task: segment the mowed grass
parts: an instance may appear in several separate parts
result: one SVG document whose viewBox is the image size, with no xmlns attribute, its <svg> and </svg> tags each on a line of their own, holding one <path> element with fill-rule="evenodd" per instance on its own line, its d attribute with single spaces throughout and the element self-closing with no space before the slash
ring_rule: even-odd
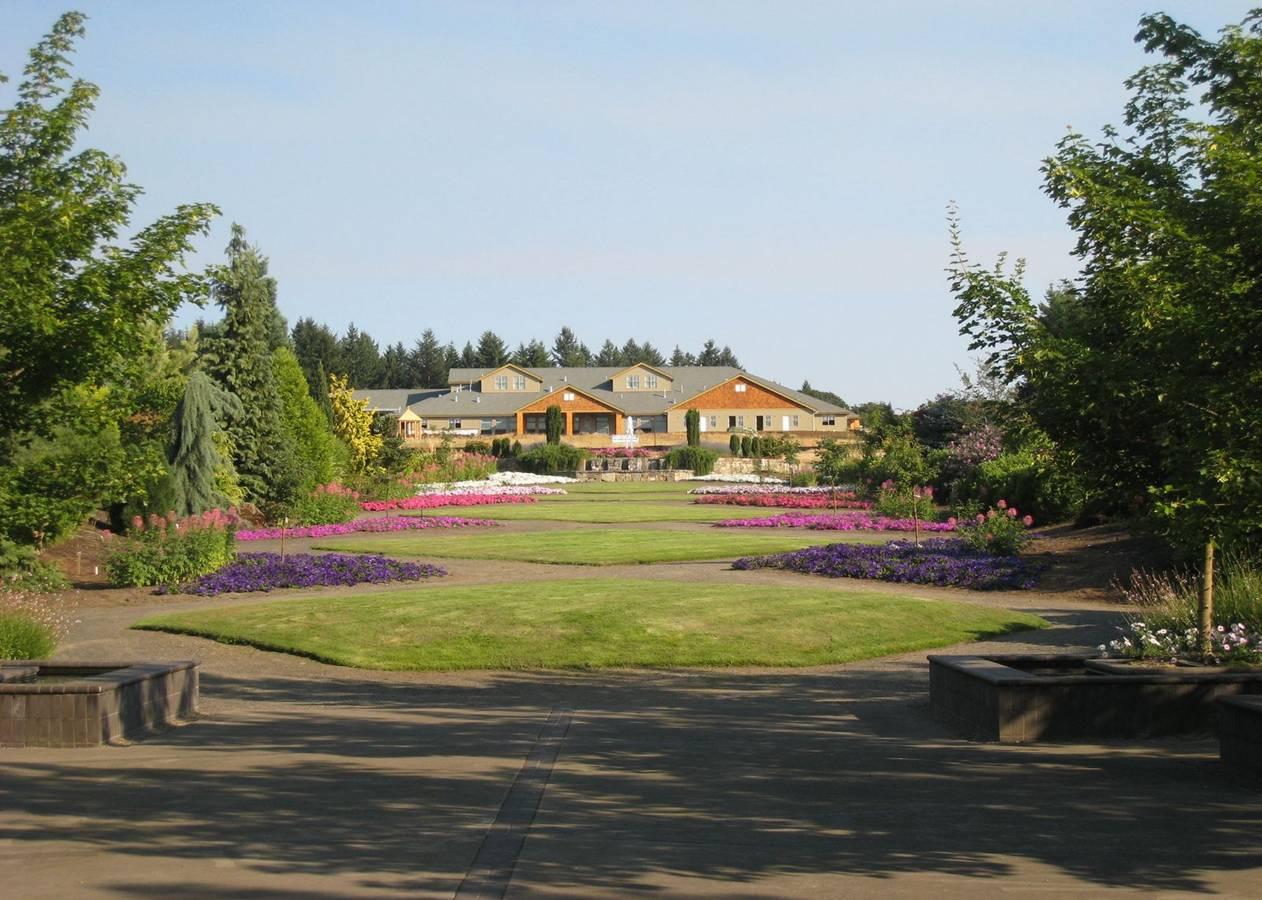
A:
<svg viewBox="0 0 1262 900">
<path fill-rule="evenodd" d="M 784 513 L 785 509 L 757 508 L 710 504 L 694 504 L 687 500 L 657 501 L 634 498 L 620 499 L 589 499 L 585 501 L 560 497 L 542 497 L 533 503 L 463 507 L 458 514 L 504 521 L 555 521 L 600 524 L 647 523 L 672 521 L 683 522 L 715 522 L 727 519 L 761 517 Z M 448 508 L 440 508 L 431 514 L 440 514 Z"/>
<path fill-rule="evenodd" d="M 635 580 L 582 580 L 448 587 L 435 586 L 383 593 L 318 597 L 150 617 L 135 628 L 176 632 L 296 654 L 334 664 L 374 669 L 418 670 L 711 666 L 739 665 L 789 667 L 839 663 L 954 644 L 1047 625 L 1037 616 L 982 606 L 883 593 Z"/>
<path fill-rule="evenodd" d="M 750 555 L 776 553 L 811 546 L 843 542 L 885 543 L 892 538 L 888 535 L 779 529 L 744 529 L 688 531 L 661 531 L 622 529 L 567 529 L 514 533 L 491 529 L 433 531 L 351 535 L 317 540 L 315 549 L 403 556 L 486 559 L 578 565 L 642 564 L 737 558 Z"/>
</svg>

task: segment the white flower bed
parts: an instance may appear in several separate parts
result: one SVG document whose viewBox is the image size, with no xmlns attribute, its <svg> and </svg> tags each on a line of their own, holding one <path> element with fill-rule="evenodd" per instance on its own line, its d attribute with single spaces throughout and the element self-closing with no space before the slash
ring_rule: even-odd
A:
<svg viewBox="0 0 1262 900">
<path fill-rule="evenodd" d="M 533 485 L 499 485 L 484 481 L 468 481 L 448 484 L 444 483 L 435 483 L 418 486 L 418 495 L 433 496 L 437 495 L 444 496 L 474 495 L 487 496 L 524 496 L 563 495 L 567 493 L 564 489 Z"/>
<path fill-rule="evenodd" d="M 747 487 L 733 486 L 721 486 L 694 488 L 689 490 L 688 494 L 699 495 L 739 495 L 762 494 L 828 494 L 834 489 L 827 486 L 806 486 L 794 487 L 784 486 L 781 482 L 781 486 L 773 485 L 752 485 Z M 837 491 L 842 494 L 852 488 L 837 487 Z"/>
<path fill-rule="evenodd" d="M 718 482 L 744 484 L 785 484 L 786 482 L 782 479 L 771 477 L 762 477 L 751 474 L 712 474 L 703 476 L 695 476 L 686 480 L 691 481 Z"/>
</svg>

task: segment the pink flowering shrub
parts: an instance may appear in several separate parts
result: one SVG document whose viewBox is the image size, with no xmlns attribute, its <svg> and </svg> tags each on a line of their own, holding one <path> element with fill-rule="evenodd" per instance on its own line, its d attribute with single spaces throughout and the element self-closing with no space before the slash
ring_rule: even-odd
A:
<svg viewBox="0 0 1262 900">
<path fill-rule="evenodd" d="M 1000 499 L 996 505 L 983 513 L 978 513 L 974 520 L 957 523 L 954 518 L 947 520 L 954 525 L 968 547 L 976 551 L 1000 555 L 1016 555 L 1030 539 L 1027 529 L 1035 523 L 1030 515 L 1022 516 L 1016 508 L 1008 505 L 1004 499 Z"/>
<path fill-rule="evenodd" d="M 496 494 L 425 494 L 398 500 L 368 501 L 358 504 L 365 511 L 416 510 L 456 506 L 462 507 L 484 505 L 536 503 L 534 496 L 514 493 L 498 493 Z"/>
<path fill-rule="evenodd" d="M 213 509 L 202 514 L 180 518 L 173 512 L 164 517 L 152 513 L 147 519 L 137 516 L 132 521 L 132 527 L 125 537 L 115 543 L 115 549 L 105 562 L 107 578 L 114 586 L 143 586 L 180 583 L 213 571 L 231 561 L 234 555 L 234 534 L 240 522 L 235 510 L 224 511 Z"/>
<path fill-rule="evenodd" d="M 644 448 L 629 448 L 613 447 L 611 448 L 596 448 L 589 451 L 593 457 L 602 458 L 651 458 L 660 455 Z"/>
<path fill-rule="evenodd" d="M 716 523 L 716 527 L 775 528 L 802 528 L 814 530 L 853 531 L 889 531 L 912 532 L 918 529 L 927 532 L 949 532 L 955 530 L 955 523 L 915 521 L 911 519 L 890 518 L 870 515 L 861 511 L 836 515 L 818 514 L 787 514 L 756 518 L 726 520 Z"/>
<path fill-rule="evenodd" d="M 867 510 L 873 506 L 870 502 L 859 499 L 853 493 L 838 493 L 834 499 L 827 494 L 811 493 L 745 493 L 743 494 L 719 494 L 699 495 L 694 498 L 693 503 L 711 505 L 727 505 L 770 508 L 816 509 L 850 509 Z"/>
<path fill-rule="evenodd" d="M 357 533 L 381 533 L 438 528 L 445 529 L 468 527 L 492 527 L 500 524 L 490 520 L 454 517 L 429 517 L 386 516 L 362 519 L 352 522 L 283 529 L 284 536 L 290 538 L 320 538 Z M 282 528 L 264 528 L 238 531 L 236 535 L 237 539 L 244 542 L 279 539 L 282 535 Z"/>
</svg>

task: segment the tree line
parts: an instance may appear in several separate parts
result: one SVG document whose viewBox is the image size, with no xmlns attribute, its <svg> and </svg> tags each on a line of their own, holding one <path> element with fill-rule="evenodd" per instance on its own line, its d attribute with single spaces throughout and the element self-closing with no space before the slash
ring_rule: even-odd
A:
<svg viewBox="0 0 1262 900">
<path fill-rule="evenodd" d="M 492 330 L 484 330 L 476 342 L 467 341 L 459 351 L 453 341 L 443 342 L 432 329 L 425 329 L 410 347 L 400 340 L 383 348 L 371 335 L 351 323 L 341 335 L 310 317 L 299 318 L 287 338 L 313 391 L 332 374 L 342 375 L 355 388 L 445 388 L 452 368 L 492 368 L 509 362 L 527 368 L 604 366 L 611 367 L 645 363 L 658 366 L 742 366 L 728 345 L 720 348 L 714 340 L 707 340 L 697 353 L 686 352 L 677 345 L 668 357 L 650 342 L 630 339 L 619 346 L 607 338 L 595 353 L 567 327 L 562 327 L 550 345 L 538 339 L 520 342 L 514 349 Z M 215 326 L 198 322 L 198 333 L 213 333 Z"/>
</svg>

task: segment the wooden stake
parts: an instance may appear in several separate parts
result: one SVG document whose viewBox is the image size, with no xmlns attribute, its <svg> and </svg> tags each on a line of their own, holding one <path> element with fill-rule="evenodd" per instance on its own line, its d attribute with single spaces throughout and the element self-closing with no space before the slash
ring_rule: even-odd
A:
<svg viewBox="0 0 1262 900">
<path fill-rule="evenodd" d="M 1203 569 L 1198 600 L 1198 616 L 1201 635 L 1201 648 L 1203 657 L 1209 656 L 1214 638 L 1213 627 L 1213 591 L 1214 569 L 1214 541 L 1208 541 L 1205 546 Z"/>
</svg>

